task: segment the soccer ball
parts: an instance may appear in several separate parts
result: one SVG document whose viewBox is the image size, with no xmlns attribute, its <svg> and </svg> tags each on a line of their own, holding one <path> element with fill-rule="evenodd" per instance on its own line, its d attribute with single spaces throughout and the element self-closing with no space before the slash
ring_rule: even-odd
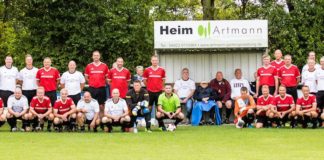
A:
<svg viewBox="0 0 324 160">
<path fill-rule="evenodd" d="M 168 124 L 166 128 L 167 131 L 173 132 L 176 128 L 177 127 L 173 124 Z"/>
<path fill-rule="evenodd" d="M 238 119 L 237 123 L 236 124 L 236 128 L 243 128 L 243 127 L 245 123 L 242 119 Z"/>
</svg>

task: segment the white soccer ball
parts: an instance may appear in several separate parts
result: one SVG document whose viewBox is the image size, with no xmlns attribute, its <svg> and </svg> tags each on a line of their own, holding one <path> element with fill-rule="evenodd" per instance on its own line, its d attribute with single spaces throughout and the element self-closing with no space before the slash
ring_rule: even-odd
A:
<svg viewBox="0 0 324 160">
<path fill-rule="evenodd" d="M 173 124 L 168 124 L 166 128 L 167 131 L 173 132 L 176 128 L 177 127 Z"/>
<path fill-rule="evenodd" d="M 245 123 L 242 119 L 238 119 L 237 123 L 236 124 L 236 128 L 243 128 L 243 127 Z"/>
</svg>

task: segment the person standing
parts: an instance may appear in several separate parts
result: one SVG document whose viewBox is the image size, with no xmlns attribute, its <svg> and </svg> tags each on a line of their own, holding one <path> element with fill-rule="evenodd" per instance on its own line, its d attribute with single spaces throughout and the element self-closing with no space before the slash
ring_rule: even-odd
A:
<svg viewBox="0 0 324 160">
<path fill-rule="evenodd" d="M 108 81 L 110 84 L 110 92 L 111 94 L 113 89 L 118 89 L 120 93 L 120 97 L 123 98 L 125 98 L 128 90 L 129 83 L 131 79 L 131 75 L 130 71 L 126 68 L 123 67 L 124 63 L 124 62 L 123 58 L 119 57 L 116 62 L 117 63 L 117 67 L 110 70 L 109 74 L 108 75 Z"/>
</svg>

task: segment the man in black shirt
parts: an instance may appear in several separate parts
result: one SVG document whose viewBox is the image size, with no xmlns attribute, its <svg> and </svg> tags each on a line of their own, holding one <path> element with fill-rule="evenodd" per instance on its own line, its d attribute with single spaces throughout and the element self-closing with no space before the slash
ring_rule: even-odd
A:
<svg viewBox="0 0 324 160">
<path fill-rule="evenodd" d="M 128 106 L 130 111 L 131 111 L 130 116 L 131 114 L 131 124 L 134 124 L 134 133 L 137 133 L 136 120 L 138 116 L 144 117 L 145 118 L 146 126 L 146 130 L 147 132 L 151 132 L 151 124 L 150 120 L 151 118 L 150 113 L 151 113 L 148 107 L 149 97 L 149 95 L 146 89 L 142 88 L 141 83 L 141 81 L 137 80 L 136 79 L 133 83 L 133 89 L 131 89 L 127 92 L 126 97 L 126 102 Z"/>
</svg>

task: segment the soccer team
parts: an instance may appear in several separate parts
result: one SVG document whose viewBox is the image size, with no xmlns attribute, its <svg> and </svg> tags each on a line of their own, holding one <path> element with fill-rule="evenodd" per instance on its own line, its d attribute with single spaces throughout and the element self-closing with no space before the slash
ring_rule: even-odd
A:
<svg viewBox="0 0 324 160">
<path fill-rule="evenodd" d="M 39 69 L 33 66 L 33 60 L 31 55 L 25 55 L 26 67 L 19 71 L 13 64 L 13 59 L 10 55 L 5 57 L 5 65 L 0 68 L 0 126 L 8 122 L 11 131 L 43 131 L 47 121 L 47 131 L 83 131 L 90 130 L 97 132 L 99 127 L 106 132 L 112 132 L 114 126 L 120 126 L 123 132 L 137 132 L 137 117 L 143 117 L 146 123 L 145 132 L 151 132 L 152 112 L 158 122 L 159 129 L 163 131 L 168 130 L 164 122 L 171 123 L 167 125 L 174 129 L 180 122 L 194 125 L 210 125 L 226 123 L 231 123 L 232 110 L 234 110 L 234 122 L 238 128 L 247 127 L 280 127 L 289 122 L 292 129 L 300 124 L 305 129 L 310 123 L 312 128 L 323 127 L 324 111 L 324 56 L 320 60 L 320 65 L 315 62 L 315 52 L 309 52 L 308 63 L 303 67 L 301 75 L 298 68 L 292 64 L 292 57 L 288 55 L 283 56 L 281 50 L 276 50 L 273 55 L 276 59 L 272 61 L 269 55 L 263 55 L 263 65 L 255 74 L 256 82 L 249 82 L 243 78 L 241 69 L 235 69 L 235 78 L 229 82 L 223 77 L 223 73 L 218 71 L 215 78 L 210 81 L 201 81 L 198 86 L 189 77 L 189 68 L 183 68 L 181 72 L 181 78 L 175 82 L 173 86 L 165 83 L 165 70 L 159 66 L 159 59 L 155 55 L 151 57 L 151 66 L 145 69 L 141 66 L 136 67 L 136 74 L 132 77 L 129 70 L 123 67 L 124 62 L 121 57 L 117 59 L 114 65 L 110 70 L 106 64 L 100 61 L 101 54 L 96 50 L 92 54 L 93 62 L 86 66 L 84 74 L 76 70 L 76 61 L 69 61 L 68 70 L 61 75 L 57 69 L 51 66 L 51 58 L 45 57 L 43 63 L 43 67 Z M 302 96 L 298 98 L 297 87 L 301 80 L 302 86 Z M 22 121 L 22 126 L 18 128 L 17 123 L 18 119 Z M 60 95 L 56 96 L 58 88 L 60 88 Z M 84 89 L 86 82 L 89 87 Z M 223 110 L 227 111 L 223 117 Z"/>
</svg>

